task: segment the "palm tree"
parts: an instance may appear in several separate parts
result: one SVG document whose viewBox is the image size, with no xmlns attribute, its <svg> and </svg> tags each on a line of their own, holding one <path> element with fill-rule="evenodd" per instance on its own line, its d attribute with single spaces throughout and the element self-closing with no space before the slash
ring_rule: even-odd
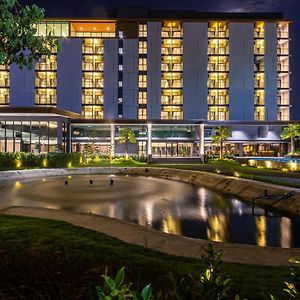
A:
<svg viewBox="0 0 300 300">
<path fill-rule="evenodd" d="M 230 128 L 223 126 L 219 126 L 216 128 L 215 135 L 212 136 L 212 141 L 215 143 L 220 143 L 220 159 L 223 160 L 223 142 L 227 140 L 231 135 L 231 131 Z"/>
<path fill-rule="evenodd" d="M 284 128 L 281 134 L 281 138 L 284 139 L 290 139 L 291 145 L 291 151 L 292 152 L 288 153 L 292 155 L 295 154 L 295 143 L 296 139 L 300 136 L 300 124 L 298 123 L 294 124 L 290 124 Z"/>
<path fill-rule="evenodd" d="M 119 130 L 119 138 L 118 143 L 121 144 L 125 144 L 125 148 L 126 158 L 128 158 L 128 143 L 136 143 L 136 139 L 134 131 L 130 128 L 123 128 Z"/>
</svg>

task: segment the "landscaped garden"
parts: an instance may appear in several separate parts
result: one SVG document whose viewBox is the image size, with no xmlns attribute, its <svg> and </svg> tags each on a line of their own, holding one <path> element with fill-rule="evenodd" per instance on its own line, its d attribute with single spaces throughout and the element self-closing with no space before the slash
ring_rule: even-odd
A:
<svg viewBox="0 0 300 300">
<path fill-rule="evenodd" d="M 101 297 L 101 288 L 105 288 L 104 279 L 101 275 L 106 273 L 112 277 L 125 265 L 125 284 L 133 283 L 129 290 L 135 290 L 141 292 L 144 287 L 151 283 L 153 299 L 234 299 L 236 294 L 240 295 L 240 299 L 270 299 L 270 293 L 277 299 L 293 299 L 287 292 L 282 291 L 288 286 L 283 282 L 297 282 L 295 287 L 299 289 L 299 275 L 295 275 L 294 280 L 290 275 L 290 270 L 286 267 L 272 267 L 223 263 L 215 252 L 208 248 L 208 252 L 201 260 L 168 255 L 125 243 L 97 232 L 73 226 L 64 222 L 9 216 L 0 216 L 0 237 L 1 243 L 0 254 L 0 294 L 3 299 L 15 299 L 20 298 L 27 299 L 133 299 L 117 296 L 109 298 Z M 108 280 L 110 287 L 106 286 L 105 291 L 108 295 L 116 283 Z M 136 299 L 147 299 L 140 297 Z"/>
</svg>

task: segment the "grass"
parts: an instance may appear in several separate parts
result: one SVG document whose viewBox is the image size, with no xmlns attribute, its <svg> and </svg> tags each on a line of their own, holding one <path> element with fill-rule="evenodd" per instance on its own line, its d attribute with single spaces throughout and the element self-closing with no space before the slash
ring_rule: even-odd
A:
<svg viewBox="0 0 300 300">
<path fill-rule="evenodd" d="M 132 159 L 124 160 L 126 159 L 121 159 L 119 160 L 113 160 L 112 162 L 106 161 L 102 161 L 98 163 L 92 162 L 87 165 L 83 164 L 79 165 L 79 167 L 144 167 L 148 165 L 146 162 L 142 162 L 136 161 Z M 76 169 L 76 166 L 75 167 Z"/>
<path fill-rule="evenodd" d="M 33 296 L 33 292 L 43 294 L 44 299 L 72 299 L 76 296 L 83 295 L 77 299 L 87 299 L 89 282 L 100 282 L 100 275 L 107 268 L 114 273 L 122 266 L 126 266 L 126 278 L 138 289 L 151 281 L 154 291 L 162 290 L 167 291 L 171 285 L 168 279 L 168 272 L 173 272 L 177 277 L 189 273 L 198 276 L 202 266 L 200 260 L 169 255 L 149 250 L 142 247 L 128 244 L 106 235 L 58 221 L 53 221 L 34 218 L 10 216 L 0 216 L 0 295 L 7 295 L 12 292 L 24 294 L 24 286 L 29 297 L 24 299 L 38 299 Z M 248 299 L 270 299 L 262 294 L 270 293 L 276 295 L 278 299 L 285 299 L 282 290 L 284 281 L 288 278 L 289 270 L 285 267 L 264 267 L 248 265 L 225 263 L 225 269 L 234 281 L 236 292 Z"/>
<path fill-rule="evenodd" d="M 195 170 L 213 173 L 216 173 L 218 169 L 220 175 L 235 176 L 235 172 L 239 172 L 239 177 L 246 179 L 254 180 L 264 182 L 285 186 L 297 188 L 300 188 L 300 183 L 293 182 L 289 181 L 288 175 L 290 175 L 289 173 L 277 170 L 269 169 L 266 168 L 258 169 L 248 166 L 242 166 L 238 163 L 231 160 L 227 160 L 221 161 L 215 160 L 217 161 L 212 161 L 207 164 L 203 165 L 186 164 L 169 164 L 153 165 L 156 167 L 172 168 L 186 170 Z M 282 178 L 278 180 L 275 178 L 268 178 L 268 176 Z M 296 175 L 292 177 L 297 177 Z M 283 179 L 286 177 L 285 181 Z M 300 175 L 298 178 L 300 179 Z"/>
</svg>

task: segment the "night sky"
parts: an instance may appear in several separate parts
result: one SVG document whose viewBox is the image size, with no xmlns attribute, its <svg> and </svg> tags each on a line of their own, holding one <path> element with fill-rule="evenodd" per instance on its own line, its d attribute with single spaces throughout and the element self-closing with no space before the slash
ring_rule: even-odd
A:
<svg viewBox="0 0 300 300">
<path fill-rule="evenodd" d="M 154 10 L 195 10 L 201 12 L 284 12 L 284 18 L 292 21 L 290 28 L 291 32 L 290 36 L 292 40 L 290 44 L 291 49 L 290 53 L 292 56 L 290 61 L 291 67 L 291 86 L 292 90 L 291 95 L 291 119 L 296 120 L 300 120 L 300 27 L 300 0 L 158 0 L 81 0 L 18 0 L 23 4 L 30 4 L 35 3 L 39 6 L 45 9 L 46 17 L 103 17 L 106 9 L 113 9 L 119 7 L 147 7 Z"/>
</svg>

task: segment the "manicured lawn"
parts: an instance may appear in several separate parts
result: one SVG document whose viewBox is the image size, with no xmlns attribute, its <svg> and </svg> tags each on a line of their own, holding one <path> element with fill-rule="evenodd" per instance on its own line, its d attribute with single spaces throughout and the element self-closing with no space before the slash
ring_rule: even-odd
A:
<svg viewBox="0 0 300 300">
<path fill-rule="evenodd" d="M 126 266 L 126 280 L 133 283 L 133 287 L 139 289 L 151 281 L 155 295 L 159 290 L 168 291 L 171 285 L 168 276 L 168 272 L 173 272 L 177 277 L 190 273 L 197 276 L 202 269 L 201 260 L 172 256 L 149 250 L 145 248 L 128 244 L 121 241 L 93 231 L 73 226 L 64 222 L 46 220 L 23 217 L 5 216 L 0 216 L 0 296 L 5 295 L 3 299 L 15 294 L 27 295 L 22 299 L 88 299 L 88 285 L 93 282 L 101 283 L 100 274 L 104 273 L 106 267 L 113 273 L 122 266 Z M 281 267 L 264 267 L 225 263 L 225 269 L 234 281 L 235 289 L 242 297 L 249 299 L 271 299 L 265 295 L 269 292 L 277 296 L 277 299 L 286 299 L 282 291 L 283 283 L 289 276 L 289 268 Z M 44 298 L 35 297 L 39 292 Z"/>
<path fill-rule="evenodd" d="M 268 169 L 259 169 L 252 167 L 246 166 L 242 166 L 238 163 L 231 160 L 227 160 L 221 161 L 215 160 L 217 161 L 212 161 L 207 164 L 169 164 L 153 165 L 154 167 L 158 167 L 173 168 L 187 170 L 195 170 L 214 173 L 217 173 L 230 176 L 234 176 L 234 174 L 238 171 L 239 177 L 254 180 L 276 184 L 280 185 L 293 187 L 300 188 L 300 176 L 299 172 L 285 172 L 276 170 Z M 288 178 L 299 178 L 299 182 L 293 182 Z M 276 177 L 280 178 L 277 181 Z"/>
</svg>

